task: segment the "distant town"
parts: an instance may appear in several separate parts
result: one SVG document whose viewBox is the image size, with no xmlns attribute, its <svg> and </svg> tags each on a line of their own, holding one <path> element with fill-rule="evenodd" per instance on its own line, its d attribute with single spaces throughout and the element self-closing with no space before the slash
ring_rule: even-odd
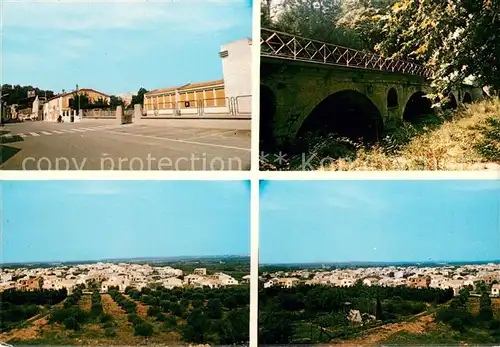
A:
<svg viewBox="0 0 500 347">
<path fill-rule="evenodd" d="M 425 267 L 413 265 L 406 266 L 368 267 L 345 268 L 329 270 L 321 269 L 295 269 L 272 272 L 263 272 L 259 279 L 265 288 L 278 287 L 290 288 L 300 285 L 316 285 L 346 287 L 350 287 L 359 282 L 366 286 L 377 286 L 391 287 L 406 286 L 412 288 L 427 288 L 452 289 L 455 296 L 459 295 L 460 290 L 464 288 L 475 290 L 477 285 L 482 283 L 491 286 L 491 296 L 500 298 L 500 263 L 489 263 L 487 264 L 475 264 L 455 266 L 448 265 L 442 266 L 431 266 Z"/>
<path fill-rule="evenodd" d="M 148 264 L 108 263 L 99 262 L 94 264 L 86 264 L 66 266 L 59 266 L 44 268 L 28 268 L 24 267 L 13 269 L 1 269 L 0 292 L 10 289 L 29 291 L 30 290 L 55 290 L 66 289 L 69 295 L 79 285 L 91 283 L 100 283 L 100 293 L 107 293 L 109 288 L 118 287 L 120 292 L 124 292 L 128 286 L 139 290 L 146 287 L 157 286 L 169 289 L 178 288 L 200 288 L 207 287 L 212 289 L 249 283 L 250 275 L 244 276 L 240 282 L 229 275 L 222 272 L 211 272 L 204 268 L 197 268 L 191 273 L 168 266 L 152 266 Z"/>
</svg>

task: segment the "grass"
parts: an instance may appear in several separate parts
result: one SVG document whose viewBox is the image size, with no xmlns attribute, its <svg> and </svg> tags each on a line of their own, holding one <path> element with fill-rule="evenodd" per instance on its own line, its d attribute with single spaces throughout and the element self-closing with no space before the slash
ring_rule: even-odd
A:
<svg viewBox="0 0 500 347">
<path fill-rule="evenodd" d="M 468 329 L 465 333 L 461 333 L 454 331 L 445 325 L 441 323 L 436 330 L 430 330 L 423 334 L 413 333 L 406 331 L 401 331 L 392 335 L 382 342 L 385 345 L 423 345 L 456 344 L 460 343 L 485 344 L 496 343 L 500 342 L 500 336 L 495 336 L 488 331 L 475 328 Z"/>
<path fill-rule="evenodd" d="M 332 135 L 321 138 L 307 139 L 309 150 L 307 154 L 288 158 L 280 165 L 263 165 L 263 170 L 304 170 L 337 171 L 364 170 L 368 171 L 405 170 L 473 170 L 500 169 L 500 98 L 492 98 L 465 106 L 453 111 L 443 111 L 437 116 L 429 117 L 418 125 L 405 123 L 394 131 L 383 135 L 382 139 L 373 145 L 365 145 Z"/>
</svg>

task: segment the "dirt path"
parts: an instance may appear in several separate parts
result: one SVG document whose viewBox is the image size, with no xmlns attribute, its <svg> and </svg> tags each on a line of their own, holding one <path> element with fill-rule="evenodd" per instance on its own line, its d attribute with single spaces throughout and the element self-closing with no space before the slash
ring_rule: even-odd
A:
<svg viewBox="0 0 500 347">
<path fill-rule="evenodd" d="M 101 296 L 101 301 L 104 313 L 109 314 L 113 317 L 113 319 L 119 323 L 123 321 L 127 322 L 127 314 L 112 298 L 109 294 L 104 294 L 102 295 Z"/>
<path fill-rule="evenodd" d="M 365 331 L 363 335 L 354 339 L 344 341 L 336 345 L 340 346 L 353 345 L 374 345 L 382 342 L 394 334 L 403 331 L 405 331 L 416 334 L 422 334 L 427 331 L 435 328 L 434 318 L 434 314 L 430 315 L 425 315 L 422 313 L 416 316 L 415 320 L 406 322 L 386 324 L 379 327 L 373 328 Z"/>
<path fill-rule="evenodd" d="M 145 305 L 139 301 L 137 301 L 133 299 L 127 295 L 123 294 L 126 299 L 136 303 L 137 307 L 137 314 L 142 318 L 145 320 L 150 321 L 152 317 L 147 316 L 147 312 L 149 308 L 149 306 Z"/>
<path fill-rule="evenodd" d="M 2 333 L 0 335 L 0 341 L 7 341 L 15 339 L 16 340 L 32 340 L 36 339 L 40 337 L 42 328 L 48 323 L 48 319 L 46 317 L 42 317 L 32 321 L 31 325 L 25 328 L 15 329 L 8 332 Z"/>
</svg>

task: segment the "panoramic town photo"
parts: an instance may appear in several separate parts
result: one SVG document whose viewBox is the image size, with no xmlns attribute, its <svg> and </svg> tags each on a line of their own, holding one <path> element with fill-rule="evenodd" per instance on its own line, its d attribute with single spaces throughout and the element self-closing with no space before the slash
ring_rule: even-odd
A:
<svg viewBox="0 0 500 347">
<path fill-rule="evenodd" d="M 188 345 L 247 345 L 249 341 L 250 261 L 250 221 L 249 182 L 241 181 L 152 181 L 46 181 L 3 181 L 2 189 L 4 199 L 2 225 L 2 260 L 0 276 L 0 344 L 19 345 L 153 345 L 157 346 Z"/>
<path fill-rule="evenodd" d="M 1 170 L 250 170 L 251 91 L 252 5 L 248 0 L 192 3 L 179 1 L 85 2 L 68 0 L 44 1 L 8 1 L 3 5 L 2 42 L 1 119 L 0 137 Z"/>
<path fill-rule="evenodd" d="M 320 344 L 357 346 L 452 345 L 498 345 L 500 341 L 500 240 L 498 210 L 500 182 L 495 180 L 385 181 L 262 181 L 260 191 L 259 277 L 259 344 Z"/>
<path fill-rule="evenodd" d="M 500 2 L 488 0 L 462 1 L 360 0 L 261 0 L 260 60 L 260 169 L 265 171 L 286 170 L 312 171 L 389 170 L 498 170 L 500 166 L 500 43 L 498 39 Z"/>
</svg>

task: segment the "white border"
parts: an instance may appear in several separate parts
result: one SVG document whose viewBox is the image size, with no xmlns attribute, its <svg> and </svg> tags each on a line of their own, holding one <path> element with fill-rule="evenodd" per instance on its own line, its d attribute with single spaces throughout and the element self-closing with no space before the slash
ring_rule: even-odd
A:
<svg viewBox="0 0 500 347">
<path fill-rule="evenodd" d="M 0 181 L 3 180 L 215 180 L 220 181 L 243 180 L 250 180 L 251 176 L 249 171 L 145 171 L 137 171 L 99 170 L 95 171 L 91 170 L 58 171 L 52 170 L 32 170 L 20 171 L 0 170 Z"/>
<path fill-rule="evenodd" d="M 259 176 L 260 180 L 489 180 L 500 179 L 500 170 L 492 170 L 490 171 L 343 171 L 341 172 L 315 171 L 306 172 L 302 171 L 291 171 L 283 172 L 275 171 L 261 172 Z"/>
<path fill-rule="evenodd" d="M 36 181 L 53 180 L 167 180 L 228 181 L 241 180 L 250 181 L 250 224 L 251 281 L 250 298 L 250 321 L 249 334 L 251 347 L 258 347 L 258 287 L 259 245 L 259 204 L 260 180 L 418 180 L 500 180 L 500 170 L 484 171 L 349 171 L 342 172 L 328 171 L 259 171 L 259 122 L 260 98 L 260 0 L 253 0 L 252 20 L 252 101 L 251 146 L 251 166 L 250 171 L 106 171 L 98 171 L 20 171 L 0 170 L 0 180 L 32 180 Z M 119 2 L 138 3 L 148 2 L 145 0 L 119 0 Z M 42 2 L 39 0 L 17 0 L 17 2 Z M 4 1 L 0 1 L 0 19 L 3 14 L 2 7 Z M 93 0 L 97 3 L 116 2 L 103 0 Z M 161 0 L 149 0 L 149 2 L 165 2 Z M 0 41 L 0 55 L 3 47 Z M 50 0 L 47 2 L 59 2 L 56 0 Z M 0 200 L 0 209 L 4 201 Z M 74 2 L 90 2 L 88 1 L 70 1 Z M 191 0 L 194 4 L 199 1 Z"/>
<path fill-rule="evenodd" d="M 260 37 L 261 5 L 260 0 L 252 0 L 253 7 L 252 30 L 252 113 L 251 136 L 251 171 L 240 175 L 250 178 L 250 206 L 251 220 L 250 218 L 251 229 L 250 245 L 251 255 L 250 262 L 251 266 L 250 271 L 251 278 L 250 285 L 250 316 L 249 322 L 250 326 L 249 337 L 250 347 L 258 347 L 258 283 L 259 259 L 258 255 L 259 245 L 259 194 L 260 188 L 259 179 L 261 172 L 259 172 L 259 132 L 260 104 Z"/>
</svg>

